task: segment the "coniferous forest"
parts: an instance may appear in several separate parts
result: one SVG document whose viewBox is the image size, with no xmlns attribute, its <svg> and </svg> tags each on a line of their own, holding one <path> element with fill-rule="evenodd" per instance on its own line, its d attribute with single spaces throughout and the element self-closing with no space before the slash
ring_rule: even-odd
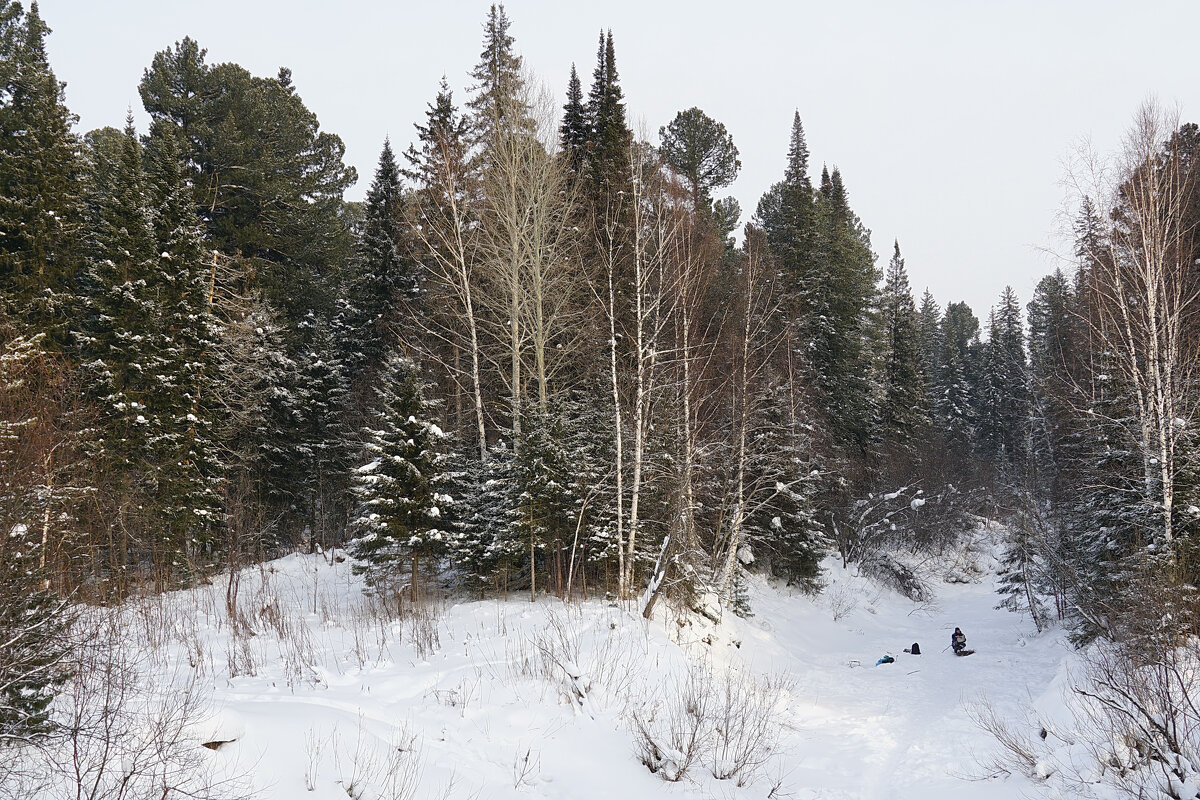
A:
<svg viewBox="0 0 1200 800">
<path fill-rule="evenodd" d="M 491 7 L 466 94 L 436 85 L 408 140 L 382 141 L 374 174 L 356 176 L 339 135 L 323 129 L 286 68 L 266 77 L 208 58 L 203 44 L 186 37 L 151 55 L 137 89 L 151 126 L 79 131 L 44 49 L 50 29 L 36 5 L 0 0 L 0 747 L 52 735 L 53 688 L 67 681 L 75 621 L 87 609 L 216 581 L 233 609 L 241 570 L 297 551 L 351 559 L 373 594 L 398 608 L 430 597 L 610 599 L 650 618 L 660 602 L 712 617 L 754 614 L 745 583 L 755 574 L 819 595 L 828 556 L 917 601 L 931 592 L 913 562 L 953 554 L 961 531 L 983 516 L 1006 524 L 999 601 L 1043 627 L 1065 627 L 1073 642 L 1154 650 L 1198 636 L 1200 503 L 1197 422 L 1200 309 L 1200 129 L 1144 107 L 1102 184 L 1079 185 L 1074 255 L 1024 299 L 1007 289 L 985 310 L 910 285 L 901 242 L 877 242 L 854 210 L 853 174 L 810 162 L 802 108 L 794 115 L 787 152 L 742 154 L 726 125 L 693 106 L 646 139 L 631 132 L 613 33 L 601 34 L 589 80 L 584 52 L 567 85 L 547 94 L 523 63 L 503 5 Z M 747 157 L 779 163 L 778 179 L 751 210 L 722 195 Z M 362 203 L 343 199 L 358 179 L 370 185 Z"/>
</svg>

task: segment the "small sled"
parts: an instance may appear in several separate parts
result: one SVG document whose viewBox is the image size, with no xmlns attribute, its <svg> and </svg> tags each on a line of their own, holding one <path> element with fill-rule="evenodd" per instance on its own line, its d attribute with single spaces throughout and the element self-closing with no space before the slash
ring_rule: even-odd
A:
<svg viewBox="0 0 1200 800">
<path fill-rule="evenodd" d="M 963 650 L 955 651 L 955 655 L 960 657 L 972 655 L 976 651 L 972 649 L 965 649 Z"/>
</svg>

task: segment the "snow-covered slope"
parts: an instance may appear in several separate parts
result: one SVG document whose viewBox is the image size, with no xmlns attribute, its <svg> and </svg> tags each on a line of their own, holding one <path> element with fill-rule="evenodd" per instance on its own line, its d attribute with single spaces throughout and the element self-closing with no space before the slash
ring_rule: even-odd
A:
<svg viewBox="0 0 1200 800">
<path fill-rule="evenodd" d="M 196 741 L 228 742 L 204 757 L 221 770 L 247 775 L 263 798 L 341 800 L 348 797 L 612 799 L 649 797 L 944 798 L 1011 798 L 1026 786 L 1021 778 L 986 778 L 980 761 L 995 745 L 969 718 L 966 707 L 984 696 L 1002 717 L 1018 718 L 1051 685 L 1067 651 L 1058 632 L 1036 636 L 1028 619 L 997 609 L 991 582 L 935 584 L 936 601 L 918 605 L 828 562 L 828 587 L 820 597 L 809 598 L 753 578 L 749 587 L 754 616 L 714 624 L 664 609 L 664 617 L 648 624 L 632 611 L 594 600 L 565 605 L 557 599 L 460 602 L 418 614 L 391 615 L 363 596 L 347 562 L 297 555 L 242 573 L 238 596 L 240 627 L 229 622 L 223 583 L 146 602 L 131 611 L 130 640 L 139 648 L 157 646 L 162 657 L 150 662 L 160 686 L 198 674 L 211 711 L 190 728 Z M 765 763 L 722 781 L 713 776 L 731 768 L 733 745 L 718 753 L 716 742 L 732 723 L 722 717 L 722 699 L 753 709 L 780 726 L 763 728 Z M 709 702 L 706 744 L 678 783 L 663 781 L 687 757 L 666 747 L 671 719 L 686 726 L 688 716 L 674 700 L 689 694 Z M 639 759 L 637 720 L 664 743 L 655 775 Z M 964 629 L 976 655 L 957 659 L 946 648 L 955 625 Z M 919 657 L 902 652 L 915 641 L 922 646 Z M 896 662 L 874 665 L 886 653 Z"/>
</svg>

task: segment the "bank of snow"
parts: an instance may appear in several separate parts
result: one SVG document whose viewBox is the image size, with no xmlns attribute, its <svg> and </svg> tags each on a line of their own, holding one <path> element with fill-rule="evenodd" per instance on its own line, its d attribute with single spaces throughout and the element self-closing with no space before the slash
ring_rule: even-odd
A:
<svg viewBox="0 0 1200 800">
<path fill-rule="evenodd" d="M 595 799 L 655 797 L 940 798 L 1011 798 L 1027 785 L 1022 778 L 986 778 L 979 761 L 996 745 L 968 716 L 967 707 L 984 696 L 1000 716 L 1017 720 L 1050 688 L 1067 651 L 1058 633 L 1036 635 L 1027 619 L 997 609 L 991 581 L 934 584 L 937 600 L 917 605 L 829 561 L 826 592 L 813 599 L 752 577 L 749 588 L 754 616 L 715 623 L 663 609 L 663 617 L 647 623 L 633 611 L 595 600 L 565 605 L 555 598 L 460 602 L 397 618 L 366 597 L 346 561 L 296 555 L 241 573 L 236 620 L 229 619 L 223 583 L 154 600 L 129 610 L 131 644 L 161 653 L 153 662 L 159 683 L 198 674 L 210 711 L 192 727 L 196 742 L 222 743 L 204 757 L 222 770 L 247 774 L 263 798 L 333 800 L 355 797 Z M 678 783 L 664 782 L 687 756 L 669 747 L 670 727 L 688 723 L 670 709 L 699 680 L 707 681 L 712 708 L 735 687 L 737 702 L 755 704 L 781 726 L 764 734 L 774 756 L 723 781 L 735 756 L 709 741 Z M 945 649 L 954 626 L 962 626 L 977 654 L 958 659 Z M 662 744 L 651 773 L 637 729 L 639 722 Z M 703 736 L 721 738 L 719 711 Z M 902 652 L 918 641 L 920 657 Z M 874 666 L 887 653 L 896 662 Z"/>
</svg>

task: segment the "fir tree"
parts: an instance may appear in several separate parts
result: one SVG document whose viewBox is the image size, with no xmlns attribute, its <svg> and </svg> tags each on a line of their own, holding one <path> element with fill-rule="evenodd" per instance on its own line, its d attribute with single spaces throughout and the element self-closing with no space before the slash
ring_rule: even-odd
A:
<svg viewBox="0 0 1200 800">
<path fill-rule="evenodd" d="M 50 30 L 41 19 L 36 1 L 24 14 L 20 3 L 4 0 L 0 4 L 0 282 L 4 304 L 23 316 L 37 330 L 53 330 L 57 348 L 63 345 L 71 294 L 70 284 L 80 263 L 79 241 L 82 216 L 79 188 L 81 169 L 78 138 L 71 131 L 75 119 L 63 102 L 64 85 L 57 80 L 46 57 L 45 38 Z"/>
</svg>

